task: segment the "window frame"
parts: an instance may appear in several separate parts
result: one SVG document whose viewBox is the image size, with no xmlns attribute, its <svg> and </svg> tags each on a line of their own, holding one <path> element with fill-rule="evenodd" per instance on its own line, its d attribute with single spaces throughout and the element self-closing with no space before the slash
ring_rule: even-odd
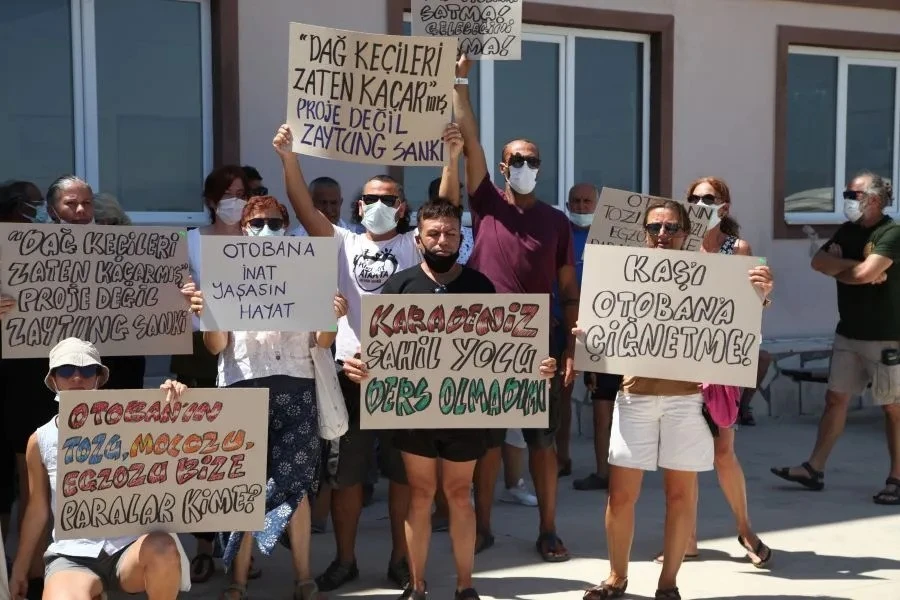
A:
<svg viewBox="0 0 900 600">
<path fill-rule="evenodd" d="M 789 225 L 838 225 L 846 221 L 840 200 L 848 178 L 853 175 L 846 172 L 846 147 L 849 69 L 853 66 L 870 66 L 894 69 L 895 75 L 892 160 L 893 164 L 891 182 L 900 181 L 900 53 L 878 52 L 855 50 L 846 50 L 791 44 L 788 48 L 788 55 L 824 56 L 837 59 L 835 126 L 834 210 L 830 212 L 784 212 L 783 219 Z M 892 216 L 898 216 L 898 201 L 884 211 Z"/>
<path fill-rule="evenodd" d="M 577 38 L 601 39 L 641 43 L 642 93 L 641 118 L 641 189 L 635 191 L 645 194 L 651 193 L 651 157 L 652 99 L 657 90 L 653 87 L 652 66 L 652 34 L 600 29 L 593 29 L 564 25 L 543 25 L 524 22 L 522 28 L 522 41 L 532 41 L 557 44 L 559 48 L 559 77 L 557 94 L 559 98 L 558 133 L 558 166 L 557 201 L 548 205 L 564 211 L 568 191 L 575 183 L 574 147 L 575 143 L 575 77 L 576 45 Z M 488 171 L 493 179 L 496 169 L 495 122 L 494 118 L 495 102 L 494 71 L 497 60 L 479 60 L 479 134 L 488 165 Z M 405 9 L 401 23 L 411 23 L 411 13 Z M 466 208 L 463 221 L 469 222 L 470 216 Z M 416 219 L 416 212 L 412 212 L 412 219 Z M 404 167 L 398 167 L 401 174 Z"/>
<path fill-rule="evenodd" d="M 88 182 L 99 193 L 100 172 L 99 155 L 99 128 L 97 102 L 97 67 L 95 17 L 95 0 L 71 0 L 73 99 L 75 174 Z M 214 87 L 215 81 L 213 65 L 213 0 L 175 0 L 198 5 L 200 13 L 201 85 L 201 111 L 203 156 L 202 160 L 203 172 L 198 174 L 197 211 L 125 211 L 135 225 L 201 225 L 209 223 L 209 214 L 204 210 L 199 191 L 203 180 L 213 167 L 215 149 L 213 111 Z"/>
</svg>

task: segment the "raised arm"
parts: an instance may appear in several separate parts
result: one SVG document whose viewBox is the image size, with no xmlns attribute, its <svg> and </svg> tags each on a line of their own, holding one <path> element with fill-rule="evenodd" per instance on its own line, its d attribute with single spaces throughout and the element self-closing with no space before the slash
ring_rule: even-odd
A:
<svg viewBox="0 0 900 600">
<path fill-rule="evenodd" d="M 319 237 L 332 237 L 334 233 L 334 227 L 327 217 L 315 208 L 296 155 L 292 152 L 292 134 L 289 126 L 285 124 L 280 127 L 273 140 L 273 146 L 281 159 L 283 167 L 286 189 L 289 200 L 301 224 L 310 236 Z"/>
<path fill-rule="evenodd" d="M 207 331 L 203 333 L 203 338 L 204 344 L 209 352 L 214 355 L 220 354 L 227 346 L 229 338 L 229 332 L 211 331 Z"/>
<path fill-rule="evenodd" d="M 464 152 L 466 167 L 466 183 L 468 194 L 473 194 L 484 179 L 488 172 L 486 158 L 479 139 L 478 127 L 471 104 L 467 84 L 459 84 L 454 87 L 453 101 L 455 118 L 464 139 Z M 457 63 L 456 74 L 457 78 L 467 78 L 470 67 L 470 62 L 464 54 Z"/>
<path fill-rule="evenodd" d="M 443 139 L 449 158 L 448 163 L 444 165 L 439 190 L 439 196 L 448 200 L 457 207 L 461 206 L 459 174 L 459 158 L 463 148 L 463 138 L 458 125 L 450 122 L 444 130 Z"/>
</svg>

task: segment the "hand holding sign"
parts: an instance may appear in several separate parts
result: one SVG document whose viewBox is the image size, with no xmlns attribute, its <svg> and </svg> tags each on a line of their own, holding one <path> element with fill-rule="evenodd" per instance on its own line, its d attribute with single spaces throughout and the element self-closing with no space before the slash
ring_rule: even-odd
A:
<svg viewBox="0 0 900 600">
<path fill-rule="evenodd" d="M 766 265 L 761 265 L 753 268 L 749 271 L 750 280 L 753 285 L 761 294 L 764 299 L 768 297 L 772 290 L 774 283 L 770 268 Z"/>
<path fill-rule="evenodd" d="M 7 295 L 0 295 L 0 319 L 2 319 L 14 308 L 16 304 L 16 300 L 12 297 Z"/>
<path fill-rule="evenodd" d="M 166 393 L 166 404 L 169 405 L 175 400 L 179 400 L 184 392 L 188 389 L 186 385 L 180 382 L 168 379 L 164 383 L 160 385 L 160 390 L 165 391 Z"/>
<path fill-rule="evenodd" d="M 455 164 L 462 152 L 464 145 L 464 140 L 459 126 L 455 123 L 449 123 L 445 129 L 442 138 L 448 150 L 451 162 L 451 164 Z"/>
<path fill-rule="evenodd" d="M 293 138 L 291 130 L 289 125 L 283 124 L 278 129 L 272 143 L 275 150 L 282 158 L 294 156 L 294 154 L 292 150 Z"/>
</svg>

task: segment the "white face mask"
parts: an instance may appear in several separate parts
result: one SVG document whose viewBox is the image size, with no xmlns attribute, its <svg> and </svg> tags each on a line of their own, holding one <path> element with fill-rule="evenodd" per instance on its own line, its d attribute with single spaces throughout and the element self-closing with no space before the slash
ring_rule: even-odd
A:
<svg viewBox="0 0 900 600">
<path fill-rule="evenodd" d="M 711 229 L 715 227 L 720 224 L 721 220 L 719 216 L 719 210 L 721 207 L 721 205 L 717 205 L 713 203 L 708 204 L 701 201 L 696 204 L 699 206 L 709 207 L 714 208 L 708 225 L 708 229 Z"/>
<path fill-rule="evenodd" d="M 364 207 L 364 211 L 362 219 L 362 224 L 366 230 L 375 235 L 382 235 L 387 233 L 396 228 L 397 224 L 396 214 L 399 208 L 386 206 L 383 202 L 378 201 Z"/>
<path fill-rule="evenodd" d="M 245 200 L 235 197 L 229 197 L 221 199 L 216 209 L 216 215 L 221 221 L 227 225 L 234 225 L 240 222 L 243 210 L 246 204 Z"/>
<path fill-rule="evenodd" d="M 245 230 L 246 235 L 254 237 L 284 236 L 284 227 L 276 231 L 269 228 L 268 223 L 262 227 L 264 228 L 258 230 L 248 227 Z"/>
<path fill-rule="evenodd" d="M 592 213 L 580 214 L 582 213 L 571 213 L 571 211 L 568 215 L 569 220 L 577 227 L 582 228 L 589 228 L 593 222 L 594 214 Z"/>
<path fill-rule="evenodd" d="M 863 214 L 861 204 L 859 200 L 844 200 L 844 206 L 843 210 L 846 217 L 850 222 L 856 223 L 862 218 Z"/>
<path fill-rule="evenodd" d="M 525 165 L 518 167 L 509 167 L 509 174 L 508 181 L 510 186 L 516 193 L 524 195 L 530 194 L 535 189 L 538 169 L 533 169 Z"/>
</svg>

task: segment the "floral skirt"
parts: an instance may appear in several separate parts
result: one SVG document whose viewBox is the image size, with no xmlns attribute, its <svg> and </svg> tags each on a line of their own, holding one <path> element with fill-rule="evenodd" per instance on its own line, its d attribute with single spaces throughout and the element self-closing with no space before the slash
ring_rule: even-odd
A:
<svg viewBox="0 0 900 600">
<path fill-rule="evenodd" d="M 263 530 L 252 533 L 261 552 L 270 554 L 281 537 L 286 531 L 290 520 L 302 500 L 310 494 L 316 493 L 319 479 L 320 441 L 318 433 L 318 415 L 314 379 L 300 378 L 279 375 L 245 381 L 234 384 L 229 388 L 269 388 L 269 413 L 266 500 L 266 512 Z M 224 563 L 229 568 L 238 551 L 244 532 L 223 533 Z"/>
</svg>

